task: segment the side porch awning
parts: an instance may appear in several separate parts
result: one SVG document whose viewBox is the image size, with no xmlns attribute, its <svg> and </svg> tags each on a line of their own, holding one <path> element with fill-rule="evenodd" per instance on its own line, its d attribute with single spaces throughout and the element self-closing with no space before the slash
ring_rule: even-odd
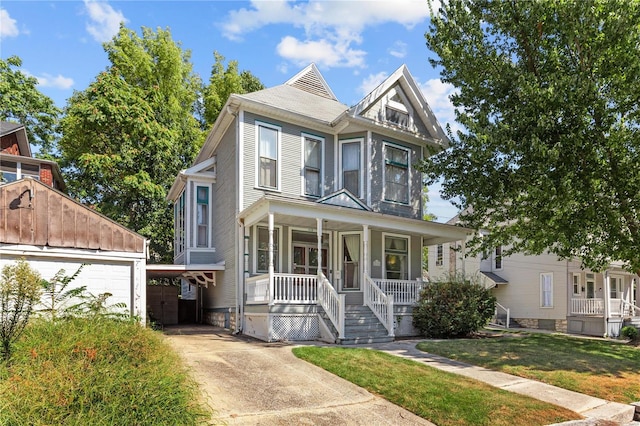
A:
<svg viewBox="0 0 640 426">
<path fill-rule="evenodd" d="M 508 284 L 507 280 L 492 272 L 489 272 L 481 271 L 479 272 L 493 284 L 489 287 L 494 287 L 498 285 L 503 285 Z"/>
<path fill-rule="evenodd" d="M 225 264 L 223 262 L 214 264 L 192 264 L 188 265 L 172 264 L 146 264 L 146 273 L 147 279 L 172 278 L 183 278 L 191 281 L 195 284 L 201 285 L 205 287 L 216 284 L 215 277 L 215 272 L 225 270 Z"/>
</svg>

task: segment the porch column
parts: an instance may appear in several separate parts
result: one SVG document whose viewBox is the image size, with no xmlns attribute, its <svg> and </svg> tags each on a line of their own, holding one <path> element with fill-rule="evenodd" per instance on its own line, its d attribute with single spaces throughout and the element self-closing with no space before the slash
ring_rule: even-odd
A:
<svg viewBox="0 0 640 426">
<path fill-rule="evenodd" d="M 461 271 L 464 279 L 466 275 L 465 265 L 466 253 L 466 238 L 463 238 L 461 242 Z"/>
<path fill-rule="evenodd" d="M 361 287 L 363 291 L 363 305 L 367 305 L 369 298 L 369 281 L 367 281 L 367 277 L 369 277 L 369 229 L 367 224 L 363 224 L 363 240 L 362 261 L 363 265 L 362 270 L 362 283 Z"/>
<path fill-rule="evenodd" d="M 322 235 L 323 231 L 322 226 L 322 219 L 320 218 L 316 218 L 317 226 L 317 261 L 318 265 L 317 274 L 319 277 L 322 273 Z"/>
<path fill-rule="evenodd" d="M 610 314 L 610 277 L 608 269 L 604 274 L 604 278 L 603 301 L 603 306 L 604 328 L 604 335 L 608 337 L 608 321 Z"/>
<path fill-rule="evenodd" d="M 274 293 L 275 288 L 274 287 L 274 240 L 273 236 L 274 230 L 274 214 L 269 212 L 268 217 L 268 266 L 269 286 L 270 290 L 269 295 L 269 303 L 273 304 L 275 294 Z"/>
</svg>

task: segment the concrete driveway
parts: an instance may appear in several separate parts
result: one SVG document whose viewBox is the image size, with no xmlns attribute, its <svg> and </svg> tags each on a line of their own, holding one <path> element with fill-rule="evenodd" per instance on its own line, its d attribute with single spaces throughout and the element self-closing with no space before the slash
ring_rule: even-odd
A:
<svg viewBox="0 0 640 426">
<path fill-rule="evenodd" d="M 255 425 L 431 425 L 433 424 L 330 373 L 296 358 L 291 352 L 294 345 L 282 343 L 266 343 L 243 336 L 233 336 L 223 329 L 209 326 L 178 326 L 165 328 L 166 338 L 192 369 L 194 376 L 207 396 L 210 404 L 217 412 L 213 422 L 230 424 Z"/>
</svg>

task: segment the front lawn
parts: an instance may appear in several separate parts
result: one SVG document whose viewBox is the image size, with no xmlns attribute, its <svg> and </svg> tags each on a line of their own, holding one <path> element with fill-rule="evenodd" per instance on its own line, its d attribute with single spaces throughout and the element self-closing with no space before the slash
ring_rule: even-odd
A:
<svg viewBox="0 0 640 426">
<path fill-rule="evenodd" d="M 535 399 L 501 390 L 471 379 L 438 370 L 416 362 L 377 351 L 353 348 L 319 347 L 298 347 L 293 350 L 295 355 L 372 392 L 440 426 L 455 425 L 494 425 L 498 426 L 543 425 L 581 418 L 576 413 Z"/>
<path fill-rule="evenodd" d="M 535 380 L 607 400 L 625 403 L 640 401 L 640 348 L 617 342 L 580 338 L 556 334 L 540 334 L 510 333 L 506 332 L 496 337 L 468 339 L 436 340 L 427 340 L 418 344 L 418 349 L 452 359 Z"/>
</svg>

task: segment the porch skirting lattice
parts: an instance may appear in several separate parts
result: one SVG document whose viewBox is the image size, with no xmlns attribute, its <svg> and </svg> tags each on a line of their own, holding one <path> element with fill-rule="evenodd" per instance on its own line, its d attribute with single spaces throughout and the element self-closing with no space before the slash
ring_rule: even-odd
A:
<svg viewBox="0 0 640 426">
<path fill-rule="evenodd" d="M 295 341 L 314 340 L 319 337 L 319 320 L 317 315 L 276 314 L 271 317 L 272 324 L 271 331 L 271 340 L 286 340 Z"/>
</svg>

